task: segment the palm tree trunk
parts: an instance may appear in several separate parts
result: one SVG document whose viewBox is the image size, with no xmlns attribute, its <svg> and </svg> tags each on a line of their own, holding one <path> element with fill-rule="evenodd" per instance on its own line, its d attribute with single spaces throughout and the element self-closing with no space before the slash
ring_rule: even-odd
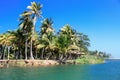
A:
<svg viewBox="0 0 120 80">
<path fill-rule="evenodd" d="M 44 49 L 43 47 L 42 52 L 41 59 L 43 59 Z"/>
<path fill-rule="evenodd" d="M 37 60 L 38 56 L 36 50 L 35 53 L 36 54 L 35 57 Z"/>
<path fill-rule="evenodd" d="M 37 50 L 35 46 L 34 48 L 35 58 L 36 60 L 38 58 L 37 54 Z"/>
<path fill-rule="evenodd" d="M 27 40 L 26 38 L 25 47 L 25 58 L 27 61 Z"/>
<path fill-rule="evenodd" d="M 5 58 L 6 46 L 4 46 L 3 58 L 4 60 Z"/>
<path fill-rule="evenodd" d="M 31 38 L 30 47 L 30 57 L 33 61 L 34 59 L 32 49 L 32 40 Z"/>
<path fill-rule="evenodd" d="M 63 54 L 61 54 L 60 59 L 61 61 L 63 58 Z"/>
<path fill-rule="evenodd" d="M 8 46 L 8 57 L 7 55 L 8 59 L 9 60 L 10 48 L 10 46 Z"/>
<path fill-rule="evenodd" d="M 46 59 L 49 60 L 50 57 L 52 53 L 53 52 L 49 51 L 50 55 L 49 53 Z"/>
<path fill-rule="evenodd" d="M 72 57 L 71 54 L 70 52 L 69 58 L 71 61 Z"/>
<path fill-rule="evenodd" d="M 0 59 L 4 58 L 3 57 L 4 50 L 4 46 L 3 45 L 1 51 L 1 55 Z"/>
<path fill-rule="evenodd" d="M 34 29 L 33 29 L 35 32 L 36 21 L 37 19 L 36 14 L 33 20 Z"/>
<path fill-rule="evenodd" d="M 19 43 L 18 50 L 17 59 L 21 59 L 21 47 Z"/>
<path fill-rule="evenodd" d="M 33 49 L 32 44 L 33 44 L 33 40 L 32 40 L 34 36 L 35 30 L 36 19 L 36 15 L 33 20 L 33 27 L 32 32 L 32 36 L 30 44 L 30 56 L 32 60 L 34 59 L 32 49 Z"/>
<path fill-rule="evenodd" d="M 16 51 L 14 49 L 14 59 L 16 59 Z"/>
</svg>

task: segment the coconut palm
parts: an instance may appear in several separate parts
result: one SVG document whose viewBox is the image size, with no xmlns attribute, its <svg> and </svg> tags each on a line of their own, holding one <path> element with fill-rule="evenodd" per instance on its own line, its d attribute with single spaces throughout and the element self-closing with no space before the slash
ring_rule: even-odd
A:
<svg viewBox="0 0 120 80">
<path fill-rule="evenodd" d="M 33 21 L 34 28 L 36 24 L 36 22 L 38 17 L 43 17 L 41 16 L 42 12 L 41 10 L 42 6 L 40 3 L 32 2 L 31 1 L 31 5 L 27 7 L 29 10 L 30 11 L 23 15 L 28 15 L 29 13 L 32 17 Z"/>
<path fill-rule="evenodd" d="M 30 43 L 31 41 L 30 51 L 31 59 L 34 59 L 32 50 L 33 46 L 32 47 L 33 43 L 33 38 L 35 33 L 35 29 L 37 18 L 41 17 L 41 12 L 42 14 L 41 10 L 42 6 L 40 3 L 32 2 L 31 1 L 31 5 L 27 7 L 29 9 L 27 13 L 22 14 L 23 16 L 30 15 L 32 19 L 33 26 L 32 27 L 32 34 L 31 32 L 32 37 Z"/>
<path fill-rule="evenodd" d="M 87 36 L 84 36 L 86 38 L 83 39 L 83 35 L 81 36 L 79 36 L 76 30 L 72 29 L 70 25 L 66 25 L 62 28 L 61 29 L 59 33 L 59 37 L 63 37 L 60 39 L 59 38 L 59 42 L 61 40 L 60 44 L 61 43 L 60 45 L 62 45 L 61 49 L 62 47 L 63 49 L 63 53 L 64 51 L 65 56 L 73 54 L 76 55 L 76 56 L 81 54 L 80 49 L 82 48 L 87 49 L 87 47 L 86 42 L 87 44 L 87 38 L 88 40 Z M 81 45 L 82 43 L 84 47 L 81 46 L 79 42 L 81 41 Z M 80 39 L 82 38 L 83 40 Z M 84 46 L 85 44 L 86 46 Z M 62 43 L 63 42 L 65 43 Z"/>
<path fill-rule="evenodd" d="M 14 35 L 15 38 L 12 40 L 13 44 L 14 45 L 12 45 L 15 51 L 17 51 L 16 54 L 15 58 L 16 57 L 17 60 L 18 58 L 21 59 L 22 58 L 22 54 L 25 41 L 25 35 L 24 35 L 22 30 L 20 28 L 15 31 L 9 31 L 10 34 Z"/>
<path fill-rule="evenodd" d="M 62 60 L 64 56 L 64 54 L 65 56 L 68 51 L 68 48 L 70 44 L 70 39 L 67 39 L 69 38 L 65 35 L 62 35 L 58 36 L 56 45 L 58 49 L 59 53 L 59 60 Z"/>
<path fill-rule="evenodd" d="M 33 38 L 31 37 L 33 36 L 29 36 L 31 35 L 31 31 L 33 26 L 32 19 L 31 21 L 30 15 L 22 15 L 27 13 L 27 11 L 25 11 L 21 16 L 20 20 L 19 18 L 20 24 L 19 25 L 22 31 L 24 36 L 25 36 L 25 58 L 27 61 L 27 50 L 28 40 Z"/>
<path fill-rule="evenodd" d="M 40 35 L 41 33 L 41 36 L 47 35 L 48 36 L 54 33 L 54 29 L 52 28 L 53 24 L 53 22 L 51 18 L 50 19 L 46 18 L 42 23 L 41 30 Z"/>
<path fill-rule="evenodd" d="M 70 25 L 66 25 L 62 28 L 61 29 L 60 35 L 66 35 L 69 40 L 70 38 L 71 43 L 70 41 L 70 45 L 74 45 L 75 47 L 77 39 L 77 38 L 75 30 L 72 29 Z"/>
<path fill-rule="evenodd" d="M 0 44 L 4 46 L 4 47 L 3 60 L 5 57 L 5 53 L 7 48 L 9 50 L 7 51 L 8 53 L 7 57 L 9 61 L 10 48 L 12 44 L 12 41 L 15 37 L 11 34 L 7 33 L 3 33 L 5 34 L 0 35 Z"/>
<path fill-rule="evenodd" d="M 40 32 L 40 37 L 44 43 L 43 42 L 44 46 L 42 53 L 42 57 L 43 59 L 43 55 L 44 49 L 45 49 L 49 51 L 50 54 L 52 49 L 53 50 L 55 46 L 54 41 L 54 36 L 53 38 L 54 34 L 54 29 L 52 28 L 53 24 L 53 21 L 52 20 L 47 18 L 48 19 L 45 19 L 42 23 L 41 29 Z"/>
<path fill-rule="evenodd" d="M 57 45 L 56 43 L 57 47 L 58 47 L 60 60 L 62 60 L 64 57 L 65 55 L 66 57 L 69 49 L 70 44 L 71 46 L 72 40 L 73 32 L 70 26 L 68 25 L 66 25 L 62 28 L 61 29 L 58 35 Z"/>
</svg>

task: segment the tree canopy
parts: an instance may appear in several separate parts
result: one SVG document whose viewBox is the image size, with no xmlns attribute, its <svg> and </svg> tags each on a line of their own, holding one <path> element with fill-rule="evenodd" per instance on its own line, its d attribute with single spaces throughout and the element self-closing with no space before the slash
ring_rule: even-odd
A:
<svg viewBox="0 0 120 80">
<path fill-rule="evenodd" d="M 90 45 L 90 41 L 87 35 L 84 34 L 74 29 L 68 24 L 64 25 L 57 33 L 53 27 L 53 20 L 50 18 L 44 18 L 44 20 L 41 14 L 42 14 L 41 8 L 42 10 L 42 5 L 39 3 L 35 2 L 31 2 L 31 5 L 27 7 L 27 8 L 21 15 L 19 19 L 18 29 L 14 31 L 7 31 L 6 33 L 0 34 L 0 59 L 39 59 L 49 59 L 60 60 L 75 59 L 83 55 L 89 54 L 91 52 L 87 49 Z M 39 25 L 39 31 L 37 32 L 35 27 L 38 22 L 40 22 L 38 18 L 39 18 L 43 19 L 41 25 Z M 102 52 L 101 54 L 103 56 L 104 56 Z M 92 51 L 91 53 L 93 53 Z"/>
</svg>

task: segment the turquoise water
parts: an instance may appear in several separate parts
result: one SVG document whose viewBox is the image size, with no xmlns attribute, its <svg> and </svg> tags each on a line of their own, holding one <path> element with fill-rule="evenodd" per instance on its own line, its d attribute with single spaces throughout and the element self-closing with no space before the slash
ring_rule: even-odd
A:
<svg viewBox="0 0 120 80">
<path fill-rule="evenodd" d="M 0 80 L 120 80 L 120 60 L 107 60 L 106 63 L 101 64 L 87 65 L 62 65 L 56 66 L 42 67 L 32 68 L 34 67 L 30 68 L 31 67 L 27 68 L 20 68 L 16 67 L 6 68 L 0 69 Z"/>
</svg>

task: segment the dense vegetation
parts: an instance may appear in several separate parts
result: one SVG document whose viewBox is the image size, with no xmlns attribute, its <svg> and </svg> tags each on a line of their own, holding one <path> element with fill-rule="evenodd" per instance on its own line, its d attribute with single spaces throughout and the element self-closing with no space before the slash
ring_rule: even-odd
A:
<svg viewBox="0 0 120 80">
<path fill-rule="evenodd" d="M 0 34 L 0 59 L 39 59 L 45 60 L 43 59 L 62 60 L 70 60 L 80 58 L 78 57 L 82 58 L 81 55 L 94 55 L 96 56 L 94 52 L 90 53 L 91 52 L 87 49 L 90 45 L 88 36 L 80 32 L 78 32 L 69 25 L 67 24 L 60 29 L 59 32 L 55 32 L 54 28 L 53 27 L 53 23 L 52 19 L 47 18 L 43 20 L 42 21 L 43 17 L 41 16 L 42 12 L 41 10 L 42 6 L 41 4 L 34 2 L 32 2 L 30 6 L 27 7 L 27 11 L 26 9 L 21 15 L 19 19 L 19 27 L 17 30 L 13 31 L 7 31 L 6 33 Z M 36 28 L 36 24 L 41 21 L 39 21 L 41 18 L 42 22 L 40 26 L 39 25 L 39 30 L 37 33 Z M 103 57 L 102 55 L 101 57 Z"/>
<path fill-rule="evenodd" d="M 99 51 L 95 50 L 97 51 L 89 51 L 88 54 L 84 55 L 83 54 L 80 58 L 79 56 L 75 61 L 78 63 L 86 64 L 90 63 L 91 64 L 99 63 L 103 63 L 104 61 L 104 59 L 106 59 L 112 56 L 109 54 L 105 54 L 107 53 Z"/>
</svg>

